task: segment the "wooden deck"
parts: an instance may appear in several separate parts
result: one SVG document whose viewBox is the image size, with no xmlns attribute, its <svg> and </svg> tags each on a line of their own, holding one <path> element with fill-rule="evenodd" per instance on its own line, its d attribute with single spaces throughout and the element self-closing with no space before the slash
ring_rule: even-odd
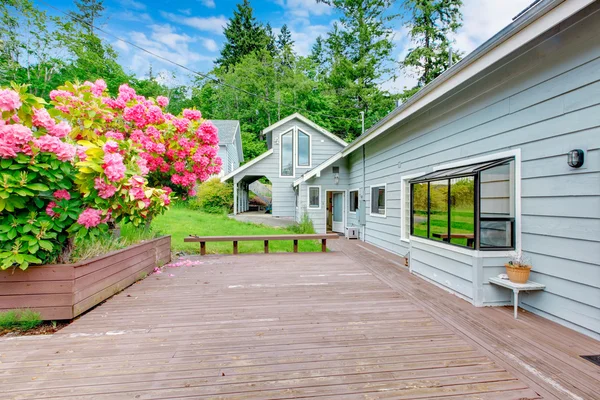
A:
<svg viewBox="0 0 600 400">
<path fill-rule="evenodd" d="M 2 399 L 56 398 L 107 399 L 209 398 L 214 399 L 282 399 L 319 397 L 329 399 L 535 399 L 598 399 L 600 368 L 577 357 L 581 354 L 600 354 L 600 343 L 526 312 L 515 322 L 509 309 L 478 309 L 407 272 L 400 259 L 361 243 L 339 240 L 331 246 L 338 250 L 324 254 L 270 254 L 201 257 L 202 265 L 165 269 L 165 273 L 152 276 L 122 292 L 53 336 L 0 339 L 0 391 Z"/>
</svg>

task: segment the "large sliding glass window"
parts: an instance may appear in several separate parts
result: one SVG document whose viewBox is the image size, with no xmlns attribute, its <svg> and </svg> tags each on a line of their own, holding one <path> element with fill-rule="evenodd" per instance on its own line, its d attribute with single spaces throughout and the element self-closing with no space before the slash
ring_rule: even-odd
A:
<svg viewBox="0 0 600 400">
<path fill-rule="evenodd" d="M 437 171 L 411 181 L 411 235 L 474 249 L 513 249 L 515 245 L 514 226 L 515 222 L 514 175 L 514 159 L 510 158 Z"/>
<path fill-rule="evenodd" d="M 280 159 L 281 168 L 280 172 L 282 177 L 294 177 L 294 152 L 293 135 L 293 131 L 289 131 L 281 136 L 281 142 L 280 146 L 281 156 L 280 154 L 281 160 Z"/>
<path fill-rule="evenodd" d="M 298 166 L 303 167 L 309 167 L 311 162 L 310 158 L 311 156 L 311 149 L 310 136 L 299 129 L 297 134 L 298 148 Z"/>
</svg>

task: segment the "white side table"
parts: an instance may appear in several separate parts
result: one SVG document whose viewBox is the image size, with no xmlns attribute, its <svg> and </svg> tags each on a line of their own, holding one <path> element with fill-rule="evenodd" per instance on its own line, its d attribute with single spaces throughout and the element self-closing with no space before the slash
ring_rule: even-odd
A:
<svg viewBox="0 0 600 400">
<path fill-rule="evenodd" d="M 512 289 L 514 297 L 513 301 L 514 309 L 514 318 L 517 319 L 518 302 L 519 300 L 518 296 L 520 291 L 530 291 L 543 290 L 545 289 L 545 285 L 536 282 L 528 281 L 523 284 L 511 282 L 511 281 L 507 279 L 502 279 L 497 277 L 493 277 L 489 279 L 489 283 L 493 284 L 507 288 Z"/>
</svg>

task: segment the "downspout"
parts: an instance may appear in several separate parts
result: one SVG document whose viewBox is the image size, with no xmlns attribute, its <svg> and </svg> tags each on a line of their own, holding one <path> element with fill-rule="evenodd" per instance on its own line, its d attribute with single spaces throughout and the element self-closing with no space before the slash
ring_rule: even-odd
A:
<svg viewBox="0 0 600 400">
<path fill-rule="evenodd" d="M 366 154 L 365 145 L 362 145 L 362 165 L 363 195 L 363 208 L 362 212 L 363 216 L 363 235 L 362 240 L 366 242 L 366 195 L 367 197 L 366 188 L 366 176 L 365 178 L 366 170 L 366 163 L 365 156 Z"/>
</svg>

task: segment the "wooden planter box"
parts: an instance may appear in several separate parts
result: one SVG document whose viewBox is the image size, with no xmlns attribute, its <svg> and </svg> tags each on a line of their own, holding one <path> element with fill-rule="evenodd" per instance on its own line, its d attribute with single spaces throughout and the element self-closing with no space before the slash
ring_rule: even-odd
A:
<svg viewBox="0 0 600 400">
<path fill-rule="evenodd" d="M 61 264 L 29 267 L 26 271 L 0 271 L 0 311 L 19 308 L 27 308 L 41 313 L 43 320 L 72 319 L 127 287 L 152 272 L 155 266 L 171 262 L 171 236 L 164 236 L 98 257 L 73 264 Z"/>
</svg>

